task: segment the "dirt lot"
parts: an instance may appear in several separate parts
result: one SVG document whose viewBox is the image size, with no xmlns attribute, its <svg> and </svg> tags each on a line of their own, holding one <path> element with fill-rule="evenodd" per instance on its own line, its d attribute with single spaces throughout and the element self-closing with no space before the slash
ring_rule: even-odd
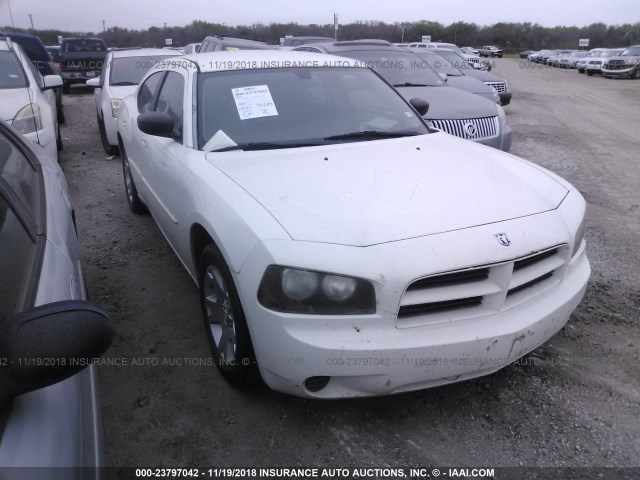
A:
<svg viewBox="0 0 640 480">
<path fill-rule="evenodd" d="M 99 367 L 106 465 L 139 467 L 304 466 L 338 467 L 481 466 L 640 466 L 640 250 L 637 243 L 640 236 L 640 81 L 587 77 L 576 72 L 531 66 L 516 59 L 497 59 L 495 72 L 507 78 L 513 91 L 513 104 L 505 108 L 514 131 L 513 153 L 539 163 L 573 182 L 589 203 L 586 237 L 593 273 L 586 297 L 562 332 L 521 361 L 485 378 L 430 390 L 384 398 L 318 402 L 278 394 L 261 385 L 245 391 L 231 388 L 212 367 L 175 365 L 176 358 L 207 358 L 209 350 L 199 309 L 197 289 L 149 216 L 136 216 L 127 210 L 119 157 L 109 161 L 101 148 L 91 92 L 80 87 L 64 98 L 68 122 L 63 128 L 65 148 L 60 158 L 73 194 L 88 286 L 93 300 L 110 311 L 118 333 L 107 357 L 126 360 L 129 365 Z"/>
</svg>

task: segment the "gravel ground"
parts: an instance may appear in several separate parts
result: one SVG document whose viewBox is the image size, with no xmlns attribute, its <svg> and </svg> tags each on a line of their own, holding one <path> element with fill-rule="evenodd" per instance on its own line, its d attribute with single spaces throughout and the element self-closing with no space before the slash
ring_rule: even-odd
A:
<svg viewBox="0 0 640 480">
<path fill-rule="evenodd" d="M 65 148 L 60 158 L 74 199 L 87 283 L 92 299 L 110 311 L 118 333 L 107 357 L 127 365 L 99 367 L 106 466 L 151 467 L 263 467 L 267 466 L 370 467 L 448 466 L 455 467 L 640 467 L 640 329 L 638 323 L 640 307 L 640 170 L 638 166 L 640 147 L 640 81 L 587 77 L 572 70 L 550 69 L 507 58 L 496 60 L 495 72 L 507 78 L 513 91 L 513 104 L 505 108 L 514 131 L 513 153 L 539 163 L 569 180 L 583 193 L 589 205 L 586 237 L 593 273 L 585 298 L 561 333 L 517 363 L 485 378 L 393 397 L 322 402 L 286 396 L 260 386 L 241 391 L 227 385 L 213 367 L 181 365 L 175 359 L 208 357 L 209 351 L 199 309 L 197 289 L 149 216 L 136 216 L 127 209 L 119 156 L 109 161 L 101 148 L 91 91 L 76 87 L 65 99 L 67 123 L 63 128 Z"/>
</svg>

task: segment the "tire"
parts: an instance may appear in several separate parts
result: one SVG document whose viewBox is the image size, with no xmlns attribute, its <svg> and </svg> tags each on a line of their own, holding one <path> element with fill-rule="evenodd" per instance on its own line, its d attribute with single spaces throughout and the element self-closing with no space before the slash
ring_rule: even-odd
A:
<svg viewBox="0 0 640 480">
<path fill-rule="evenodd" d="M 204 250 L 200 258 L 199 272 L 200 299 L 203 318 L 215 364 L 222 375 L 230 384 L 238 386 L 255 384 L 260 378 L 250 335 L 238 294 L 229 269 L 221 253 L 214 244 L 209 244 Z"/>
<path fill-rule="evenodd" d="M 636 79 L 640 79 L 640 67 L 637 67 L 632 77 Z"/>
<path fill-rule="evenodd" d="M 97 121 L 101 140 L 103 148 L 108 155 L 117 155 L 119 152 L 119 148 L 116 146 L 110 145 L 108 141 L 104 124 L 103 120 L 99 117 L 97 117 Z"/>
<path fill-rule="evenodd" d="M 71 85 L 68 83 L 63 83 L 63 94 L 70 94 L 71 90 Z"/>
<path fill-rule="evenodd" d="M 585 71 L 587 76 L 592 76 L 593 74 L 593 72 L 589 70 L 587 70 Z"/>
<path fill-rule="evenodd" d="M 140 199 L 132 176 L 127 156 L 123 146 L 121 144 L 121 154 L 123 166 L 123 177 L 125 185 L 125 192 L 130 210 L 136 214 L 144 214 L 148 213 L 148 208 Z"/>
<path fill-rule="evenodd" d="M 58 129 L 56 142 L 57 150 L 59 151 L 63 150 L 63 146 L 60 128 L 58 125 Z"/>
<path fill-rule="evenodd" d="M 57 119 L 59 124 L 64 124 L 66 120 L 65 117 L 64 112 L 64 108 L 62 100 L 62 92 L 59 86 L 56 90 L 56 101 Z"/>
<path fill-rule="evenodd" d="M 578 69 L 578 73 L 583 74 L 585 73 L 585 70 L 583 69 Z"/>
</svg>

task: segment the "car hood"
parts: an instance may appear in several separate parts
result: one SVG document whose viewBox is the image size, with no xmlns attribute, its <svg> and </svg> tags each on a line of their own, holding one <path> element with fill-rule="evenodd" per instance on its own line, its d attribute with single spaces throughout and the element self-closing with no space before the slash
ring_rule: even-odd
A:
<svg viewBox="0 0 640 480">
<path fill-rule="evenodd" d="M 567 188 L 546 171 L 514 156 L 442 133 L 434 133 L 414 137 L 313 147 L 260 151 L 209 152 L 206 159 L 247 192 L 269 212 L 294 240 L 357 246 L 365 246 L 442 233 L 536 214 L 557 208 L 568 192 Z"/>
<path fill-rule="evenodd" d="M 448 76 L 447 82 L 450 87 L 461 89 L 470 93 L 476 94 L 493 95 L 494 90 L 483 82 L 470 76 L 461 75 L 459 76 Z"/>
<path fill-rule="evenodd" d="M 17 113 L 31 102 L 29 96 L 28 87 L 22 87 L 24 88 L 8 89 L 0 89 L 0 118 L 6 121 L 10 126 L 14 118 Z"/>
<path fill-rule="evenodd" d="M 425 100 L 429 103 L 429 109 L 424 118 L 429 120 L 448 119 L 462 119 L 488 117 L 498 115 L 495 103 L 465 91 L 460 90 L 452 87 L 444 86 L 442 87 L 396 87 L 396 90 L 408 101 L 414 98 L 421 98 Z"/>
<path fill-rule="evenodd" d="M 465 75 L 471 76 L 483 82 L 504 82 L 504 79 L 496 75 L 482 70 L 478 70 L 470 68 L 464 71 Z"/>
</svg>

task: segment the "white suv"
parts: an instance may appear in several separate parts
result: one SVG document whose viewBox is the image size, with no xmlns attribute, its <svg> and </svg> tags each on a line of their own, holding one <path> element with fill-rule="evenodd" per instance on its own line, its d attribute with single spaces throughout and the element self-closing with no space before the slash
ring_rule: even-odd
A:
<svg viewBox="0 0 640 480">
<path fill-rule="evenodd" d="M 20 46 L 7 37 L 0 35 L 0 118 L 8 123 L 26 137 L 44 147 L 56 159 L 57 153 L 63 147 L 57 118 L 56 99 L 54 88 L 62 85 L 62 78 L 58 75 L 47 75 L 43 77 L 34 66 Z"/>
</svg>

